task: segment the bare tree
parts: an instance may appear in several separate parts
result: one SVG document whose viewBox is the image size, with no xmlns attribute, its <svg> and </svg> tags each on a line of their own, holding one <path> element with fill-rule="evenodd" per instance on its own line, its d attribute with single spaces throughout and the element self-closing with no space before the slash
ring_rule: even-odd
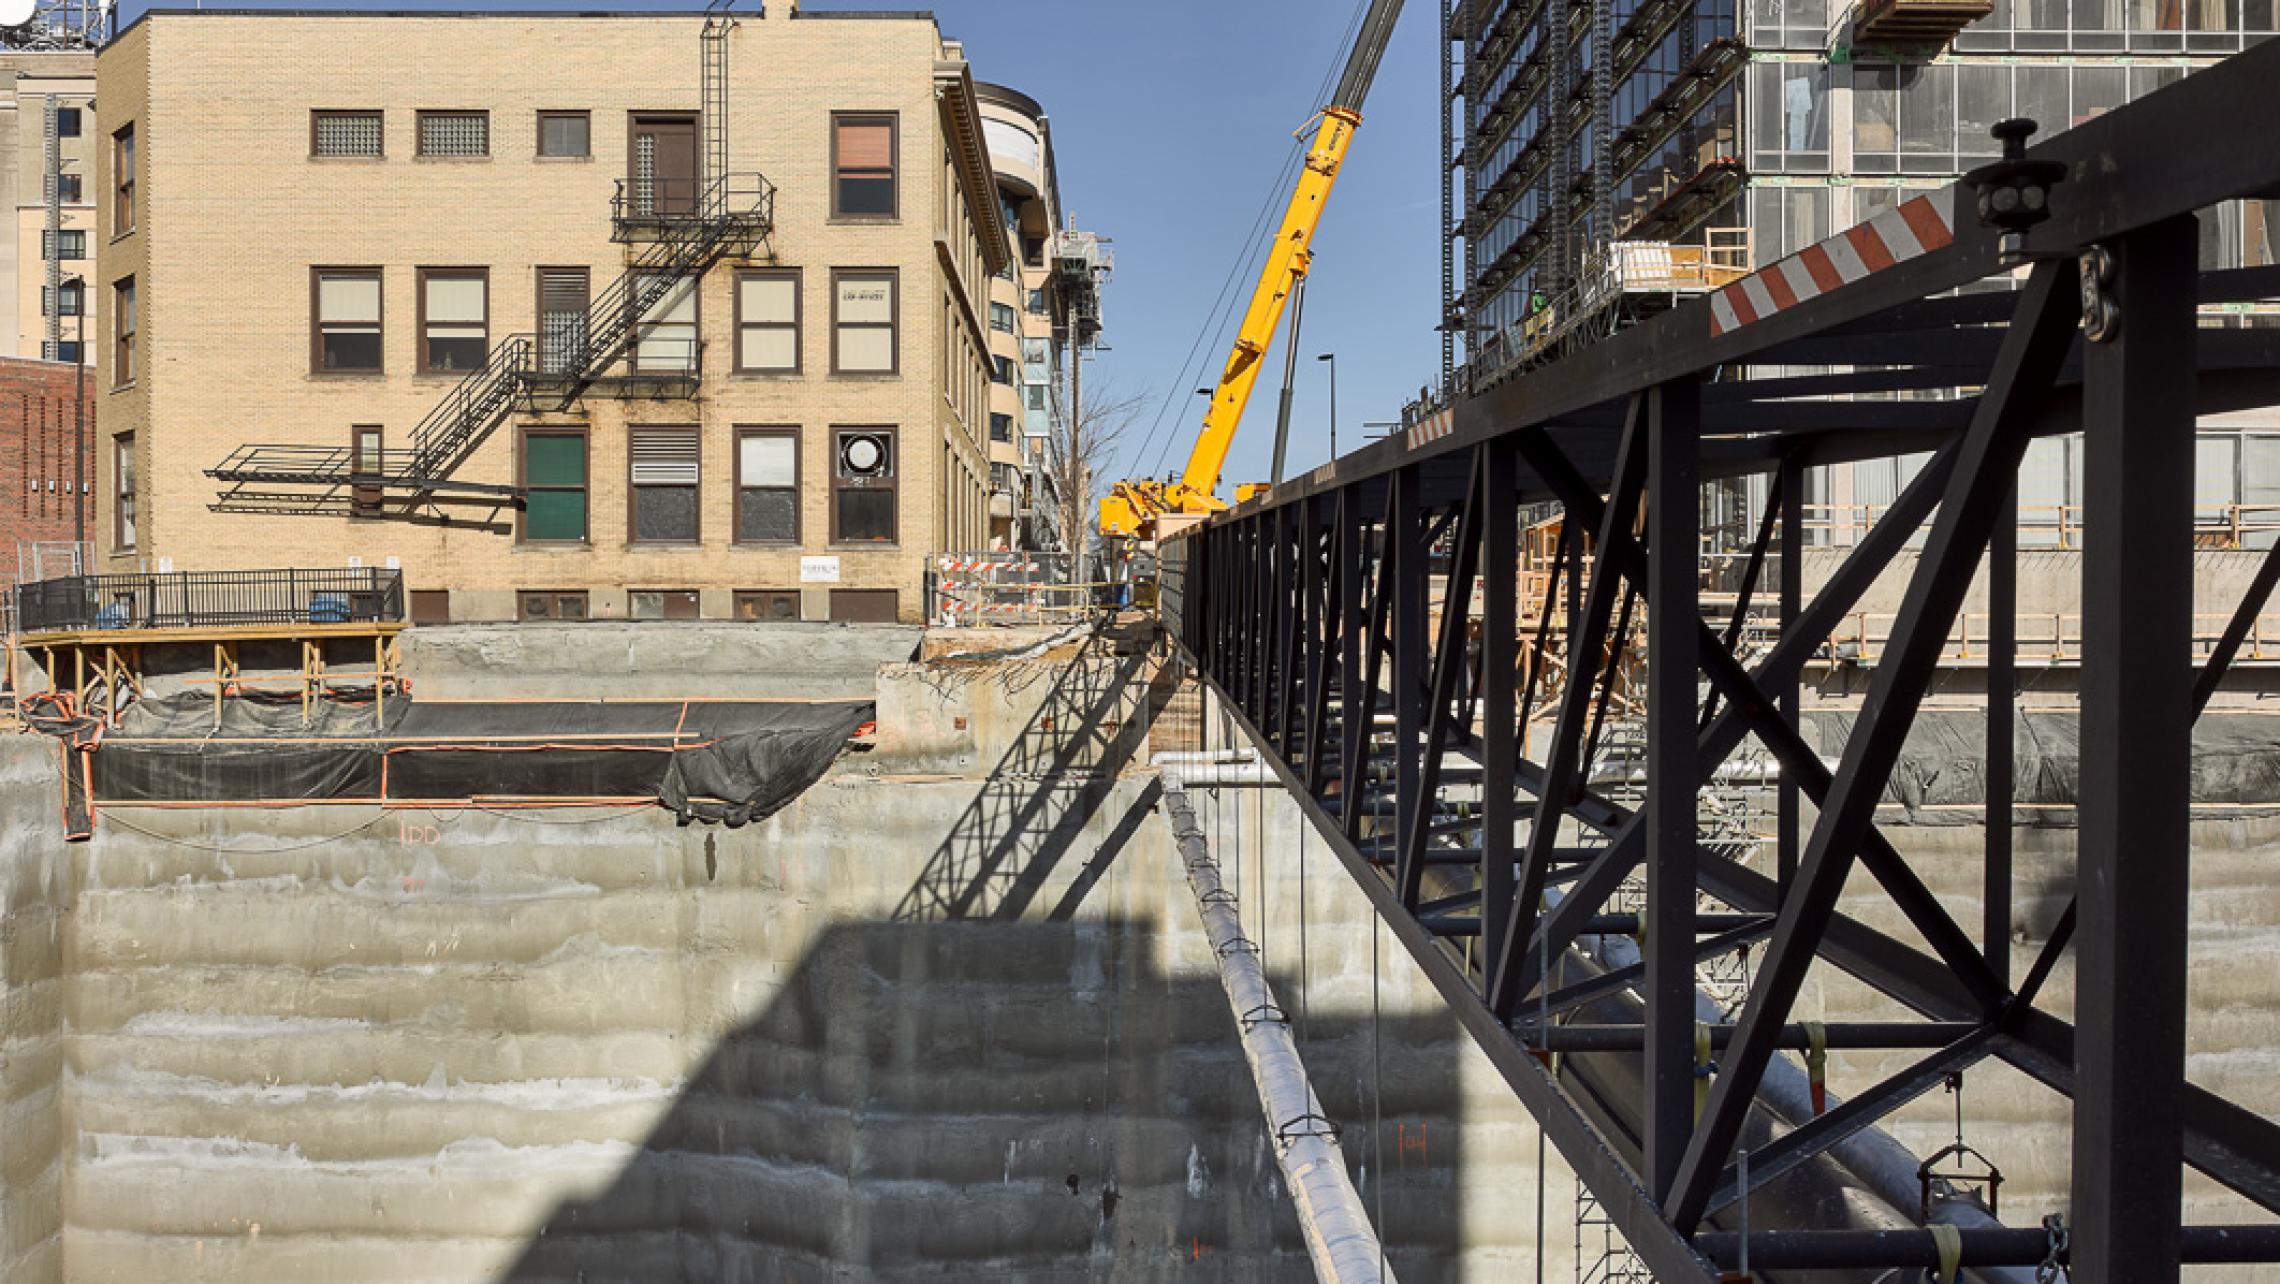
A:
<svg viewBox="0 0 2280 1284">
<path fill-rule="evenodd" d="M 1084 553 L 1093 530 L 1096 502 L 1114 479 L 1107 475 L 1117 444 L 1146 404 L 1145 397 L 1123 394 L 1111 380 L 1085 390 L 1084 398 L 1066 413 L 1054 456 L 1046 464 L 1057 486 L 1059 508 L 1055 518 L 1064 548 L 1073 553 Z"/>
</svg>

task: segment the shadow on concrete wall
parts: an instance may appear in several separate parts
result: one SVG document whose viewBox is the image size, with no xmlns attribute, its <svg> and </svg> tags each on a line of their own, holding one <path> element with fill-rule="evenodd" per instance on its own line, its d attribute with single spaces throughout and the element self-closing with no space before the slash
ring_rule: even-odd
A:
<svg viewBox="0 0 2280 1284">
<path fill-rule="evenodd" d="M 1150 633 L 1143 629 L 1108 625 L 1088 638 L 1084 646 L 1054 673 L 1052 688 L 937 849 L 893 916 L 898 920 L 1015 919 L 1026 914 L 1078 837 L 1107 800 L 1119 772 L 1132 763 L 1178 679 L 1174 666 L 1158 664 L 1151 675 Z M 1133 808 L 1046 917 L 1067 918 L 1154 806 L 1154 784 L 1141 806 Z"/>
<path fill-rule="evenodd" d="M 1312 1278 L 1223 993 L 1213 975 L 1169 976 L 1156 967 L 1158 929 L 1149 922 L 1090 919 L 1072 922 L 869 923 L 828 930 L 762 1013 L 720 1043 L 608 1190 L 558 1207 L 506 1278 L 516 1281 L 788 1281 L 901 1278 L 1059 1280 L 1306 1280 Z M 1386 1225 L 1393 1264 L 1405 1280 L 1459 1279 L 1461 1135 L 1454 1020 L 1437 1014 L 1382 1021 Z M 1331 1117 L 1346 1120 L 1349 1160 L 1369 1161 L 1371 1022 L 1313 1016 L 1307 1053 Z"/>
</svg>

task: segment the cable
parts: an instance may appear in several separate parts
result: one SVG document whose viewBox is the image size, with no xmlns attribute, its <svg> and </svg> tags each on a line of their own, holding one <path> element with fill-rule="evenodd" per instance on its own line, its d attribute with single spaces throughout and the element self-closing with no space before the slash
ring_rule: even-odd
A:
<svg viewBox="0 0 2280 1284">
<path fill-rule="evenodd" d="M 257 848 L 215 846 L 183 839 L 138 826 L 114 813 L 106 812 L 104 818 L 106 823 L 116 825 L 155 840 L 190 849 L 225 855 L 261 855 L 287 853 L 310 849 L 346 839 L 371 828 L 389 814 L 383 811 L 365 823 L 340 834 L 289 846 Z"/>
<path fill-rule="evenodd" d="M 1219 343 L 1232 316 L 1230 293 L 1243 275 L 1243 269 L 1255 261 L 1278 197 L 1289 190 L 1307 148 L 1303 139 L 1294 139 L 1294 144 L 1265 195 L 1251 229 L 1184 361 L 1174 382 L 1166 390 L 1150 428 L 1130 458 L 1134 461 L 1147 457 L 1150 445 L 1155 443 L 1171 406 L 1182 403 L 1179 389 L 1186 386 L 1200 354 L 1224 347 Z M 1369 0 L 1358 0 L 1311 100 L 1316 106 L 1326 102 L 1366 16 Z M 1174 416 L 1174 432 L 1164 437 L 1147 475 L 1160 473 L 1171 444 L 1179 436 Z M 1205 347 L 1207 334 L 1213 342 Z"/>
</svg>

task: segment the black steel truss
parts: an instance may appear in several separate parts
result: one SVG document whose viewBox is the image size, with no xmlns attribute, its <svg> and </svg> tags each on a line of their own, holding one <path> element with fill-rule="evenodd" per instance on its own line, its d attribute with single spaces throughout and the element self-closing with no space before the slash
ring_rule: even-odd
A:
<svg viewBox="0 0 2280 1284">
<path fill-rule="evenodd" d="M 2065 167 L 2017 289 L 1955 291 L 2005 275 L 1970 188 L 1953 190 L 1954 241 L 1716 335 L 1703 305 L 1683 308 L 1473 398 L 1443 438 L 1394 437 L 1337 460 L 1165 544 L 1165 624 L 1198 677 L 1254 739 L 1301 808 L 1659 1280 L 1717 1279 L 1744 1247 L 1722 1217 L 1757 1191 L 1972 1065 L 1994 1057 L 2073 1100 L 2072 1278 L 2092 1282 L 2173 1280 L 2188 1261 L 2280 1262 L 2280 1234 L 2179 1225 L 2183 1168 L 2192 1166 L 2268 1212 L 2280 1212 L 2280 1125 L 2185 1080 L 2189 734 L 2280 577 L 2276 551 L 2200 672 L 2191 666 L 2192 445 L 2196 415 L 2280 405 L 2280 335 L 2202 327 L 2194 304 L 2280 296 L 2280 269 L 2196 272 L 2196 212 L 2226 200 L 2280 195 L 2280 131 L 2245 131 L 2280 80 L 2280 42 L 2270 42 L 2032 149 Z M 1994 613 L 2009 615 L 2018 466 L 2036 436 L 2080 432 L 2086 443 L 2079 890 L 2039 958 L 2016 979 L 2008 963 L 2013 637 L 1999 628 L 1990 665 L 1987 900 L 1981 922 L 1959 923 L 1875 826 L 1875 812 L 1980 560 L 1992 553 Z M 1924 1055 L 1737 1165 L 1737 1145 L 1774 1051 L 1799 1044 L 1794 1002 L 1814 963 L 1840 968 L 1922 1020 L 1828 1035 Z M 1869 586 L 1918 541 L 1900 613 L 1834 771 L 1797 734 L 1800 675 Z M 1798 588 L 1804 467 L 1928 452 L 1914 480 L 1811 598 Z M 1611 633 L 1636 596 L 1647 607 L 1646 803 L 1635 813 L 1587 787 Z M 1568 516 L 1543 606 L 1568 603 L 1567 672 L 1541 762 L 1519 752 L 1543 675 L 1519 634 L 1520 508 L 1550 501 Z M 1697 791 L 1748 738 L 1781 765 L 1771 877 L 1701 843 Z M 1714 622 L 1700 610 L 1696 503 L 1702 480 L 1765 475 L 1773 504 L 1750 549 L 1741 610 Z M 1929 1233 L 1810 1229 L 1752 1232 L 1750 1257 L 1762 1267 L 1936 1265 Z M 1696 1108 L 1695 962 L 1748 944 L 1760 949 L 1747 1000 L 1718 1044 L 1708 1095 Z M 1642 1058 L 1624 1120 L 1551 1069 L 1551 1053 L 1617 1049 Z M 2037 1264 L 2050 1255 L 2044 1231 L 1984 1229 L 1960 1238 L 1964 1265 Z M 1738 657 L 1739 623 L 1769 561 L 1777 564 L 1779 639 L 1750 666 Z M 1643 928 L 1640 963 L 1579 978 L 1559 962 L 1580 937 Z M 1902 940 L 1837 908 L 1857 864 L 1921 940 Z M 2037 1008 L 2035 999 L 2063 950 L 2075 951 L 2078 1025 Z M 1622 989 L 1636 999 L 1637 1023 L 1548 1026 Z M 2079 332 L 2087 273 L 2120 322 L 2095 341 Z M 1609 897 L 1643 871 L 1644 910 L 1611 914 Z M 1771 367 L 1833 364 L 1850 373 L 1797 376 Z M 1928 401 L 1858 399 L 1903 390 L 1935 390 Z"/>
</svg>

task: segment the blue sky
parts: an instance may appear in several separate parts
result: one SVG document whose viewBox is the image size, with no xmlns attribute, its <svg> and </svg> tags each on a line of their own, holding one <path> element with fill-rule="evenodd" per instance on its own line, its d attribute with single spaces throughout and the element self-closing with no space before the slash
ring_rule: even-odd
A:
<svg viewBox="0 0 2280 1284">
<path fill-rule="evenodd" d="M 1017 87 L 1045 105 L 1054 126 L 1064 205 L 1084 226 L 1115 238 L 1120 270 L 1106 297 L 1108 346 L 1086 370 L 1088 384 L 1148 398 L 1117 474 L 1178 470 L 1195 438 L 1203 402 L 1192 391 L 1212 382 L 1233 332 L 1218 332 L 1195 368 L 1181 369 L 1259 212 L 1271 196 L 1277 218 L 1285 192 L 1275 181 L 1327 73 L 1344 60 L 1340 42 L 1356 0 L 1161 0 L 1142 6 L 1095 0 L 939 0 L 931 6 L 947 35 L 964 41 L 978 77 Z M 1394 419 L 1404 401 L 1438 372 L 1438 299 L 1434 0 L 1412 0 L 1390 49 L 1316 244 L 1289 461 L 1293 474 L 1328 458 L 1326 370 L 1314 354 L 1338 353 L 1340 449 L 1359 445 L 1365 421 Z M 1222 489 L 1268 475 L 1283 352 L 1279 338 L 1229 462 Z M 583 5 L 466 0 L 456 4 L 396 3 L 397 8 L 693 8 L 691 0 L 654 5 L 608 0 Z M 921 8 L 919 1 L 810 0 L 809 9 Z M 382 7 L 388 0 L 294 0 L 280 8 Z M 1244 263 L 1232 304 L 1239 306 L 1256 280 L 1256 261 Z M 1168 397 L 1168 414 L 1144 456 L 1137 449 Z M 150 5 L 129 0 L 119 10 L 122 25 Z M 229 7 L 257 7 L 261 0 L 227 0 Z"/>
</svg>

